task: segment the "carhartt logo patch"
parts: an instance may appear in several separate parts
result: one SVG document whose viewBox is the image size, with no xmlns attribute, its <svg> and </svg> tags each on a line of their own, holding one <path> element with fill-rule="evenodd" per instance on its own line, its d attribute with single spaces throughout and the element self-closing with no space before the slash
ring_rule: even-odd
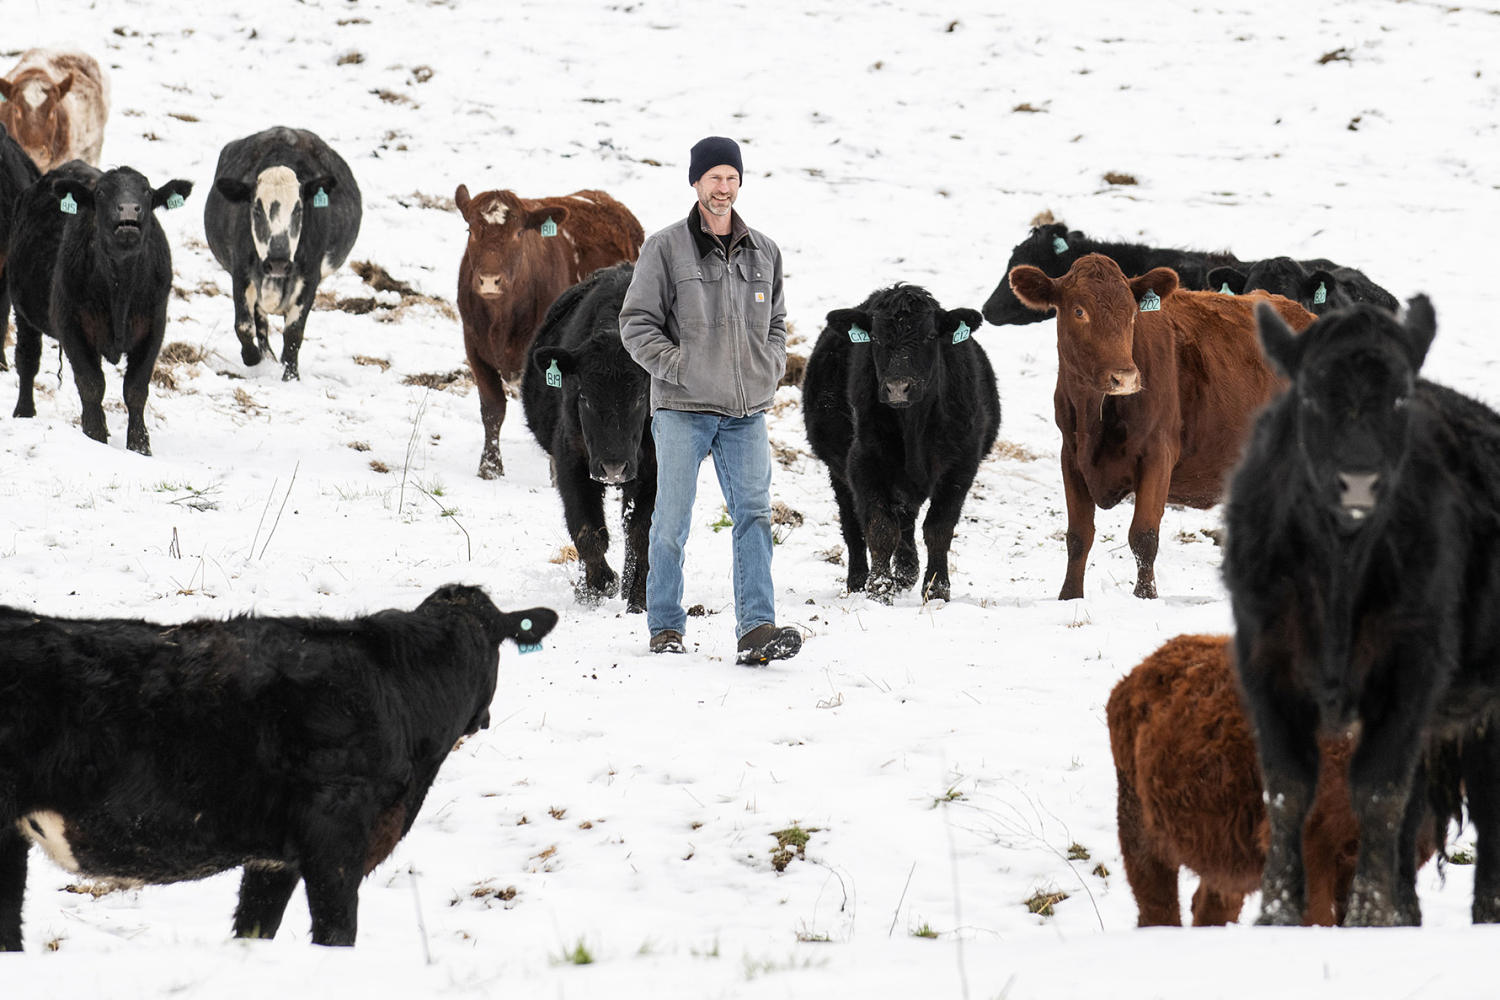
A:
<svg viewBox="0 0 1500 1000">
<path fill-rule="evenodd" d="M 755 294 L 755 302 L 765 302 L 765 293 L 761 291 L 757 291 Z"/>
</svg>

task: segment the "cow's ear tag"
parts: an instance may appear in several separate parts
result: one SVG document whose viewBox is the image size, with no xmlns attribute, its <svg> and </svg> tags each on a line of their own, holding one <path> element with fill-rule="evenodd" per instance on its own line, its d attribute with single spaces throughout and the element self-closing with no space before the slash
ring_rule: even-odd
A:
<svg viewBox="0 0 1500 1000">
<path fill-rule="evenodd" d="M 324 208 L 328 207 L 329 201 L 328 194 L 321 186 L 314 195 L 312 202 L 314 208 Z"/>
<path fill-rule="evenodd" d="M 522 653 L 528 653 L 540 651 L 543 648 L 541 642 L 533 643 L 523 643 L 518 641 L 517 645 Z M 520 629 L 524 632 L 529 632 L 533 626 L 531 619 L 525 618 L 520 623 Z M 550 371 L 556 369 L 555 359 L 552 364 L 552 369 L 549 370 L 549 385 L 551 378 Z"/>
<path fill-rule="evenodd" d="M 1234 293 L 1228 285 L 1226 281 L 1221 285 L 1220 294 L 1226 294 L 1233 295 Z"/>
<path fill-rule="evenodd" d="M 543 237 L 555 237 L 558 233 L 558 226 L 550 216 L 540 225 L 540 232 Z"/>
<path fill-rule="evenodd" d="M 1068 245 L 1064 239 L 1060 237 L 1055 237 L 1052 244 L 1055 255 L 1061 255 L 1069 249 Z"/>
<path fill-rule="evenodd" d="M 868 332 L 856 325 L 851 324 L 848 330 L 848 336 L 851 342 L 856 343 L 868 343 L 870 339 Z"/>
<path fill-rule="evenodd" d="M 545 375 L 547 385 L 553 388 L 561 388 L 563 377 L 555 359 L 553 359 L 546 370 Z"/>
<path fill-rule="evenodd" d="M 1313 304 L 1325 304 L 1327 300 L 1327 291 L 1325 283 L 1320 282 L 1313 296 L 1312 300 Z"/>
<path fill-rule="evenodd" d="M 181 194 L 174 192 L 169 195 L 165 206 L 170 210 L 180 208 L 185 204 L 185 200 Z"/>
<path fill-rule="evenodd" d="M 70 193 L 66 193 L 60 201 L 59 206 L 60 210 L 63 214 L 76 215 L 78 206 L 76 201 Z"/>
<path fill-rule="evenodd" d="M 1154 291 L 1148 289 L 1145 294 L 1141 297 L 1139 304 L 1139 308 L 1141 312 L 1147 312 L 1160 311 L 1161 307 L 1161 299 Z"/>
<path fill-rule="evenodd" d="M 543 647 L 541 643 L 518 643 L 518 648 L 522 654 L 531 653 L 542 651 Z"/>
<path fill-rule="evenodd" d="M 971 330 L 965 322 L 960 321 L 957 328 L 952 336 L 952 343 L 957 344 L 970 338 Z"/>
</svg>

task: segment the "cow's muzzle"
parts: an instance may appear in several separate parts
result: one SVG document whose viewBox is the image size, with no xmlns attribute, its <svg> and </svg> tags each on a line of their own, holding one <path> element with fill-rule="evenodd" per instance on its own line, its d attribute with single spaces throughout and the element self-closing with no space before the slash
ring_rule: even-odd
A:
<svg viewBox="0 0 1500 1000">
<path fill-rule="evenodd" d="M 1339 486 L 1339 501 L 1341 508 L 1356 520 L 1361 520 L 1373 511 L 1377 502 L 1377 491 L 1381 482 L 1379 472 L 1351 472 L 1339 471 L 1337 475 Z"/>
<path fill-rule="evenodd" d="M 920 386 L 914 379 L 906 378 L 887 378 L 882 383 L 882 401 L 887 405 L 898 408 L 909 406 L 917 399 L 920 393 Z"/>
<path fill-rule="evenodd" d="M 290 258 L 273 258 L 264 261 L 264 270 L 267 277 L 275 279 L 284 279 L 290 276 L 292 264 Z"/>
<path fill-rule="evenodd" d="M 1131 395 L 1139 393 L 1142 387 L 1141 375 L 1137 368 L 1115 370 L 1108 373 L 1105 380 L 1104 392 L 1108 395 Z"/>
<path fill-rule="evenodd" d="M 480 296 L 489 298 L 498 297 L 502 294 L 502 279 L 500 274 L 492 274 L 476 273 L 474 277 L 474 289 Z"/>
<path fill-rule="evenodd" d="M 591 476 L 594 480 L 606 485 L 619 485 L 629 481 L 635 477 L 628 462 L 606 462 L 595 463 Z"/>
</svg>

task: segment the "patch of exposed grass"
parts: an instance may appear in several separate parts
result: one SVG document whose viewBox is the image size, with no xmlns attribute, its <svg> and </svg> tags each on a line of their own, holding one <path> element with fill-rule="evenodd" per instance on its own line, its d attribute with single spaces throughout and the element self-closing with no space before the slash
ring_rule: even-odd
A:
<svg viewBox="0 0 1500 1000">
<path fill-rule="evenodd" d="M 1069 898 L 1069 894 L 1058 890 L 1039 890 L 1024 902 L 1029 912 L 1044 917 L 1054 916 L 1054 909 L 1055 905 Z"/>
</svg>

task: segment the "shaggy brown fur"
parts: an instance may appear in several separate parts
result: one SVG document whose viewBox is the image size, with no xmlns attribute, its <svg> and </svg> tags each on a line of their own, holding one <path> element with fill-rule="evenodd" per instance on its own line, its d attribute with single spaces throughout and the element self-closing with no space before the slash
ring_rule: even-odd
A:
<svg viewBox="0 0 1500 1000">
<path fill-rule="evenodd" d="M 1062 434 L 1062 469 L 1068 516 L 1067 541 L 1068 563 L 1060 599 L 1082 597 L 1085 562 L 1094 538 L 1094 507 L 1109 509 L 1133 492 L 1136 500 L 1128 541 L 1138 563 L 1136 597 L 1156 597 L 1154 570 L 1160 520 L 1167 501 L 1205 508 L 1222 499 L 1225 477 L 1239 457 L 1255 412 L 1269 399 L 1279 383 L 1261 354 L 1254 317 L 1255 303 L 1268 300 L 1295 329 L 1305 328 L 1315 317 L 1296 303 L 1278 296 L 1236 296 L 1181 290 L 1175 271 L 1161 267 L 1129 280 L 1111 258 L 1092 253 L 1079 259 L 1063 278 L 1053 279 L 1034 266 L 1013 268 L 1009 281 L 1020 300 L 1036 310 L 1057 310 L 1059 369 L 1054 399 L 1056 422 Z M 1159 309 L 1142 311 L 1140 303 L 1147 294 L 1159 299 Z"/>
<path fill-rule="evenodd" d="M 498 439 L 506 408 L 505 382 L 520 379 L 531 342 L 550 305 L 562 292 L 600 268 L 636 260 L 645 237 L 641 224 L 626 207 L 599 190 L 582 190 L 561 198 L 523 199 L 508 190 L 487 191 L 471 197 L 465 184 L 456 189 L 455 204 L 469 226 L 469 239 L 460 263 L 457 302 L 463 328 L 466 354 L 479 391 L 484 442 L 478 473 L 483 479 L 504 475 Z M 543 228 L 549 218 L 556 228 Z"/>
<path fill-rule="evenodd" d="M 44 173 L 64 162 L 78 158 L 94 166 L 99 164 L 104 125 L 109 112 L 109 83 L 95 59 L 83 52 L 30 49 L 0 82 L 0 121 Z"/>
<path fill-rule="evenodd" d="M 1128 880 L 1137 901 L 1139 926 L 1180 925 L 1179 867 L 1192 869 L 1201 879 L 1192 899 L 1193 925 L 1221 925 L 1238 919 L 1245 895 L 1260 888 L 1268 834 L 1256 748 L 1241 704 L 1227 636 L 1183 635 L 1169 640 L 1116 685 L 1106 707 L 1117 777 L 1119 837 Z M 1329 925 L 1342 921 L 1357 854 L 1359 831 L 1350 802 L 1346 771 L 1355 744 L 1349 739 L 1323 739 L 1319 745 L 1323 763 L 1303 838 L 1307 877 L 1307 924 Z M 1432 856 L 1436 844 L 1429 825 L 1418 845 L 1418 868 Z"/>
</svg>

